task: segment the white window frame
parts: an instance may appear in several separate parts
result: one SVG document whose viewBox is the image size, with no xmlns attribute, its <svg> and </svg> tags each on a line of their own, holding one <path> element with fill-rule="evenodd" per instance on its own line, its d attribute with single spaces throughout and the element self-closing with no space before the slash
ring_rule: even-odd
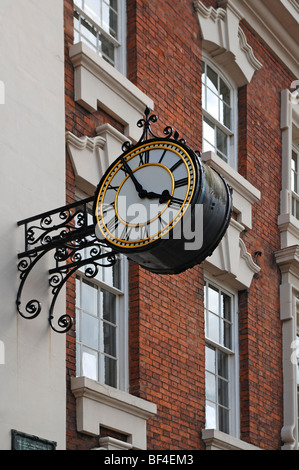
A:
<svg viewBox="0 0 299 470">
<path fill-rule="evenodd" d="M 218 75 L 218 81 L 220 77 L 230 90 L 231 104 L 231 128 L 228 128 L 206 110 L 206 104 L 202 102 L 203 126 L 203 149 L 204 147 L 204 125 L 204 117 L 210 121 L 228 137 L 228 149 L 227 162 L 217 151 L 216 142 L 210 142 L 213 151 L 229 165 L 237 171 L 238 159 L 237 160 L 238 152 L 238 89 L 234 82 L 222 72 L 218 66 L 210 59 L 208 55 L 203 54 L 202 61 L 212 69 Z M 202 94 L 204 99 L 204 86 L 202 81 Z"/>
<path fill-rule="evenodd" d="M 239 386 L 239 347 L 238 324 L 238 294 L 236 290 L 229 289 L 218 283 L 208 276 L 205 276 L 205 283 L 211 285 L 227 295 L 231 298 L 232 316 L 232 348 L 231 350 L 219 344 L 206 336 L 205 344 L 215 348 L 215 349 L 220 350 L 229 355 L 228 368 L 229 366 L 229 406 L 230 410 L 229 415 L 229 430 L 228 434 L 239 439 L 240 435 L 240 409 Z M 204 306 L 205 316 L 205 334 L 206 332 L 206 302 Z M 217 415 L 217 425 L 216 429 L 218 430 L 218 412 Z"/>
<path fill-rule="evenodd" d="M 112 286 L 96 277 L 92 278 L 85 275 L 84 271 L 84 267 L 78 270 L 76 274 L 76 287 L 77 285 L 77 278 L 84 279 L 89 283 L 100 289 L 102 288 L 116 295 L 117 300 L 116 311 L 116 325 L 117 330 L 116 335 L 116 349 L 117 371 L 117 381 L 116 388 L 128 392 L 129 390 L 129 365 L 128 356 L 129 352 L 128 343 L 128 285 L 128 261 L 126 257 L 120 254 L 117 263 L 120 263 L 120 267 L 121 271 L 120 276 L 120 284 L 119 288 Z M 82 366 L 82 355 L 78 356 L 78 345 L 82 346 L 80 339 L 81 333 L 80 329 L 81 325 L 77 323 L 77 312 L 76 314 L 76 375 L 77 377 L 81 376 Z M 100 364 L 98 364 L 98 382 L 105 384 L 100 369 Z M 81 191 L 77 191 L 77 195 L 76 199 L 80 200 L 85 198 L 88 196 Z M 78 359 L 80 363 L 80 365 L 78 369 Z M 102 269 L 112 269 L 108 267 Z M 98 350 L 99 355 L 102 353 Z"/>
<path fill-rule="evenodd" d="M 126 75 L 126 0 L 118 0 L 118 36 L 116 39 L 111 35 L 100 25 L 96 15 L 92 15 L 92 11 L 85 10 L 83 2 L 83 9 L 76 4 L 76 0 L 74 0 L 74 11 L 77 11 L 79 15 L 79 21 L 82 18 L 86 19 L 96 30 L 98 34 L 103 34 L 114 47 L 115 58 L 114 63 L 112 62 L 103 55 L 98 45 L 96 47 L 96 53 L 102 57 L 120 72 L 124 75 Z M 79 36 L 79 42 L 81 41 L 90 47 L 93 48 L 81 35 L 80 31 L 76 31 Z M 74 43 L 77 43 L 76 39 L 74 34 Z M 104 0 L 100 0 L 98 1 L 104 2 Z M 74 33 L 76 33 L 75 28 Z"/>
<path fill-rule="evenodd" d="M 292 192 L 292 206 L 291 211 L 292 215 L 298 219 L 299 219 L 299 147 L 294 144 L 292 148 L 292 155 L 291 159 L 293 160 L 293 153 L 295 153 L 297 158 L 297 173 L 295 177 L 297 186 L 297 191 L 295 191 L 293 187 L 291 188 Z M 293 174 L 296 172 L 291 167 L 291 172 L 292 176 L 291 181 L 293 186 Z M 298 205 L 298 211 L 297 208 L 297 203 Z"/>
</svg>

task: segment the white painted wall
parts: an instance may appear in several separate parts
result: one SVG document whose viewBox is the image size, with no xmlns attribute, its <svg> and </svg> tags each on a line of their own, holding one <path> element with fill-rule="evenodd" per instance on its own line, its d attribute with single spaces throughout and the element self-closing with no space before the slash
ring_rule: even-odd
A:
<svg viewBox="0 0 299 470">
<path fill-rule="evenodd" d="M 17 253 L 24 250 L 22 234 L 17 226 L 17 221 L 60 206 L 65 205 L 65 146 L 63 6 L 63 0 L 1 0 L 0 17 L 0 77 L 1 89 L 0 112 L 0 314 L 0 342 L 5 354 L 0 361 L 0 450 L 11 449 L 11 429 L 33 434 L 46 439 L 57 441 L 59 449 L 65 449 L 65 336 L 53 332 L 49 329 L 47 308 L 49 290 L 47 271 L 50 266 L 47 259 L 40 267 L 38 274 L 40 288 L 35 282 L 31 282 L 30 287 L 33 299 L 38 296 L 43 302 L 45 309 L 36 320 L 25 320 L 17 314 L 15 302 L 19 281 L 17 269 Z M 57 307 L 58 313 L 63 314 L 65 310 L 65 300 L 61 294 Z"/>
</svg>

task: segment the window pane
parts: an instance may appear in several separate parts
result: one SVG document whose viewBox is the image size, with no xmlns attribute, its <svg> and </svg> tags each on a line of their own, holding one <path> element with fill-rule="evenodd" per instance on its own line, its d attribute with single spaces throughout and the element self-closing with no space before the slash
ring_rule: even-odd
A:
<svg viewBox="0 0 299 470">
<path fill-rule="evenodd" d="M 81 19 L 81 33 L 87 41 L 91 43 L 91 45 L 96 46 L 97 42 L 97 31 L 87 20 Z"/>
<path fill-rule="evenodd" d="M 214 125 L 211 121 L 206 118 L 204 118 L 203 125 L 203 136 L 204 140 L 205 140 L 214 146 L 215 146 L 216 142 L 215 126 Z"/>
<path fill-rule="evenodd" d="M 223 328 L 223 345 L 229 349 L 232 349 L 232 329 L 231 324 L 224 321 Z"/>
<path fill-rule="evenodd" d="M 208 327 L 207 334 L 208 338 L 214 341 L 219 344 L 220 342 L 220 328 L 219 317 L 210 312 L 208 312 L 208 317 L 207 319 L 208 323 Z"/>
<path fill-rule="evenodd" d="M 229 403 L 228 398 L 228 382 L 223 380 L 219 378 L 218 381 L 218 403 L 221 405 L 228 407 Z"/>
<path fill-rule="evenodd" d="M 228 87 L 222 79 L 220 77 L 220 96 L 223 101 L 228 105 L 230 106 L 230 91 Z"/>
<path fill-rule="evenodd" d="M 206 398 L 209 400 L 216 402 L 217 397 L 216 396 L 216 376 L 208 372 L 206 372 Z"/>
<path fill-rule="evenodd" d="M 76 306 L 79 307 L 80 307 L 81 303 L 80 286 L 80 281 L 77 277 L 76 279 Z"/>
<path fill-rule="evenodd" d="M 206 362 L 206 369 L 211 372 L 215 374 L 216 374 L 216 353 L 215 349 L 208 346 L 206 348 L 206 354 L 205 358 Z"/>
<path fill-rule="evenodd" d="M 227 128 L 231 129 L 231 108 L 226 105 L 225 103 L 221 102 L 220 103 L 220 122 L 226 126 Z"/>
<path fill-rule="evenodd" d="M 98 319 L 94 317 L 84 313 L 82 313 L 82 328 L 81 333 L 82 343 L 85 345 L 90 347 L 94 349 L 98 349 L 98 344 L 99 324 Z"/>
<path fill-rule="evenodd" d="M 219 418 L 219 430 L 228 434 L 229 434 L 229 411 L 226 409 L 221 407 L 220 406 L 218 410 Z"/>
<path fill-rule="evenodd" d="M 117 387 L 117 365 L 116 360 L 113 359 L 108 357 L 105 357 L 105 383 L 110 386 Z"/>
<path fill-rule="evenodd" d="M 227 295 L 222 292 L 221 295 L 221 316 L 223 316 L 226 320 L 231 321 L 231 297 Z"/>
<path fill-rule="evenodd" d="M 97 315 L 97 288 L 96 286 L 91 284 L 84 280 L 82 280 L 82 299 L 81 308 L 86 311 L 93 314 L 93 315 Z"/>
<path fill-rule="evenodd" d="M 217 142 L 217 150 L 219 150 L 223 155 L 227 156 L 228 152 L 228 137 L 223 131 L 218 128 L 216 128 Z"/>
<path fill-rule="evenodd" d="M 102 25 L 105 30 L 114 37 L 117 38 L 117 21 L 118 21 L 116 12 L 113 11 L 109 6 L 104 3 L 103 4 L 103 10 Z"/>
<path fill-rule="evenodd" d="M 93 12 L 94 13 L 99 17 L 101 17 L 101 0 L 84 0 L 85 8 L 86 12 L 91 13 Z"/>
<path fill-rule="evenodd" d="M 218 95 L 218 76 L 216 72 L 209 66 L 207 66 L 207 85 L 214 93 Z"/>
<path fill-rule="evenodd" d="M 116 296 L 113 294 L 105 290 L 102 290 L 102 294 L 103 304 L 102 308 L 104 309 L 102 311 L 103 315 L 103 319 L 115 324 L 116 322 Z"/>
<path fill-rule="evenodd" d="M 293 150 L 292 154 L 291 167 L 291 180 L 292 178 L 291 184 L 291 188 L 294 192 L 298 193 L 298 159 L 297 155 Z"/>
<path fill-rule="evenodd" d="M 223 352 L 219 350 L 217 352 L 218 371 L 218 375 L 222 377 L 223 378 L 228 379 L 228 355 Z"/>
<path fill-rule="evenodd" d="M 104 351 L 105 353 L 115 357 L 116 355 L 116 327 L 113 326 L 104 322 L 103 326 L 104 336 Z"/>
<path fill-rule="evenodd" d="M 216 404 L 208 402 L 206 402 L 206 428 L 209 429 L 215 429 L 217 428 L 216 413 Z"/>
<path fill-rule="evenodd" d="M 114 46 L 104 35 L 100 34 L 100 48 L 102 52 L 104 57 L 112 64 L 114 63 L 114 54 L 115 50 Z"/>
<path fill-rule="evenodd" d="M 208 89 L 206 91 L 206 109 L 215 119 L 219 120 L 219 105 L 220 103 L 218 97 L 213 92 Z"/>
<path fill-rule="evenodd" d="M 209 285 L 207 295 L 208 293 L 208 310 L 212 311 L 218 314 L 219 312 L 219 291 L 218 289 L 214 287 Z"/>
<path fill-rule="evenodd" d="M 98 373 L 97 375 L 98 367 L 98 362 L 97 355 L 95 352 L 85 349 L 82 352 L 82 375 L 91 379 L 96 380 L 98 379 Z"/>
</svg>

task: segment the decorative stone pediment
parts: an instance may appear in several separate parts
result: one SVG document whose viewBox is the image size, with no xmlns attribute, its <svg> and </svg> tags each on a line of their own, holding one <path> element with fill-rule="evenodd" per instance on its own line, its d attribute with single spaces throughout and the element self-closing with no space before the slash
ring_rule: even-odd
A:
<svg viewBox="0 0 299 470">
<path fill-rule="evenodd" d="M 93 138 L 87 137 L 78 138 L 70 132 L 66 132 L 66 143 L 68 152 L 71 159 L 76 179 L 77 188 L 90 195 L 94 193 L 99 182 L 104 173 L 109 166 L 121 153 L 121 146 L 128 139 L 108 123 L 96 129 L 97 136 Z"/>
<path fill-rule="evenodd" d="M 212 7 L 207 7 L 199 0 L 195 0 L 194 5 L 197 13 L 200 26 L 204 49 L 210 54 L 213 59 L 233 77 L 238 87 L 242 86 L 250 82 L 254 73 L 263 66 L 255 56 L 251 47 L 247 42 L 246 36 L 239 23 L 243 16 L 230 0 L 223 0 L 219 3 L 221 7 L 216 9 Z"/>
<path fill-rule="evenodd" d="M 244 241 L 240 238 L 240 234 L 244 229 L 244 227 L 233 219 L 232 218 L 226 233 L 220 244 L 214 252 L 205 262 L 205 269 L 216 279 L 223 282 L 237 290 L 248 289 L 251 284 L 253 276 L 259 272 L 260 268 L 253 260 L 251 255 L 247 250 Z"/>
</svg>

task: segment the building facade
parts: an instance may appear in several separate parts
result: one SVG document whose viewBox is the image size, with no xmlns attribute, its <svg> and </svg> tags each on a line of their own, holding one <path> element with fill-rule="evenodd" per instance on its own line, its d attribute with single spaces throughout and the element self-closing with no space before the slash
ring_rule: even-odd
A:
<svg viewBox="0 0 299 470">
<path fill-rule="evenodd" d="M 2 0 L 0 90 L 2 211 L 0 290 L 4 300 L 0 314 L 0 449 L 7 450 L 19 446 L 53 445 L 60 450 L 231 450 L 298 450 L 298 367 L 297 362 L 299 271 L 299 96 L 297 90 L 299 83 L 299 5 L 297 0 L 44 0 Z M 200 152 L 201 161 L 221 174 L 232 189 L 233 210 L 229 226 L 217 248 L 200 264 L 177 275 L 152 274 L 122 254 L 113 265 L 102 246 L 102 263 L 79 263 L 89 247 L 96 249 L 88 231 L 87 242 L 61 270 L 58 265 L 67 251 L 60 251 L 49 230 L 66 227 L 69 233 L 80 227 L 82 212 L 87 227 L 92 227 L 94 194 L 103 174 L 121 153 L 124 142 L 138 143 L 142 130 L 136 123 L 144 118 L 146 107 L 159 119 L 151 125 L 156 135 L 162 136 L 164 127 L 172 126 L 192 149 Z"/>
</svg>

